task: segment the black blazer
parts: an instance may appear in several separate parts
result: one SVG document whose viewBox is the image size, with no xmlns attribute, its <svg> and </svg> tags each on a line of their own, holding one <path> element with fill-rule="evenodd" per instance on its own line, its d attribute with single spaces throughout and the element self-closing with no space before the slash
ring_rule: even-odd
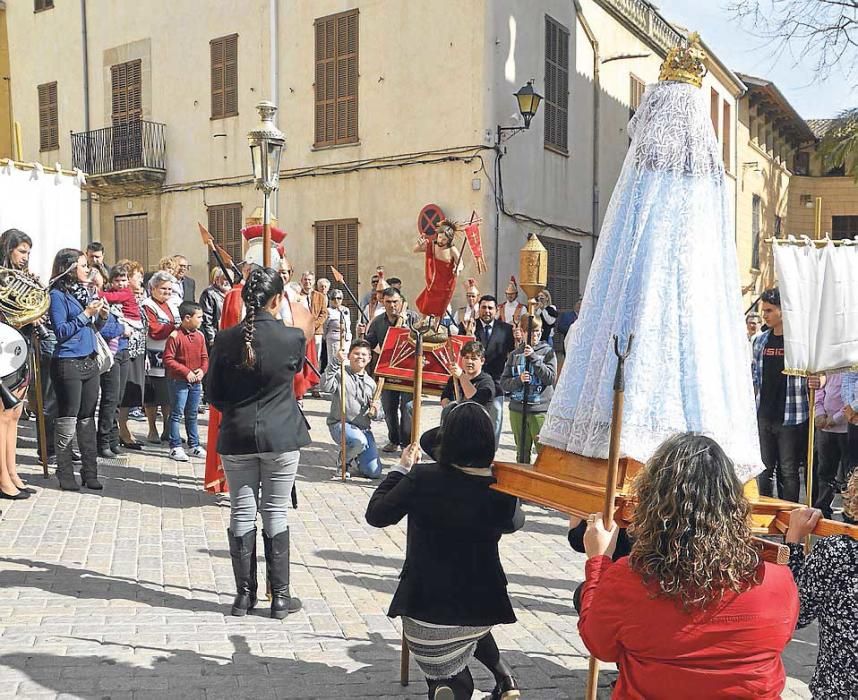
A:
<svg viewBox="0 0 858 700">
<path fill-rule="evenodd" d="M 515 346 L 511 324 L 495 319 L 488 345 L 485 349 L 485 363 L 482 371 L 487 373 L 495 380 L 496 388 L 496 396 L 502 396 L 502 391 L 500 385 L 500 380 L 509 354 Z M 476 339 L 482 341 L 483 321 L 478 319 L 475 330 Z"/>
<path fill-rule="evenodd" d="M 268 452 L 279 453 L 296 450 L 311 442 L 305 421 L 299 410 L 293 391 L 293 378 L 303 365 L 306 342 L 304 334 L 300 329 L 286 326 L 265 311 L 256 314 L 253 344 L 256 355 L 256 366 L 252 371 L 242 368 L 244 345 L 244 323 L 218 332 L 212 350 L 205 382 L 208 399 L 222 414 L 216 450 L 223 455 L 257 454 Z"/>
<path fill-rule="evenodd" d="M 457 468 L 428 463 L 415 465 L 406 476 L 395 470 L 378 486 L 368 505 L 366 519 L 371 526 L 382 527 L 398 523 L 405 515 L 409 515 L 406 556 L 398 587 L 387 615 L 393 617 L 404 615 L 430 623 L 450 625 L 490 625 L 515 622 L 516 618 L 506 591 L 507 581 L 499 558 L 498 545 L 501 535 L 522 527 L 524 520 L 515 498 L 489 488 L 495 478 L 468 475 Z"/>
</svg>

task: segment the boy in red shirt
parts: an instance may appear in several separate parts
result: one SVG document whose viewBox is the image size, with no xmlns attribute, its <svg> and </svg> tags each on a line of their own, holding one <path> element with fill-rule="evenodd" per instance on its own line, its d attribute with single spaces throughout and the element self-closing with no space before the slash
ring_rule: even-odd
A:
<svg viewBox="0 0 858 700">
<path fill-rule="evenodd" d="M 169 419 L 169 435 L 170 457 L 176 461 L 187 462 L 190 458 L 182 447 L 179 429 L 180 418 L 184 415 L 189 450 L 192 457 L 205 457 L 206 453 L 200 443 L 197 424 L 198 408 L 202 392 L 202 381 L 208 367 L 208 356 L 204 335 L 199 329 L 202 322 L 202 310 L 199 304 L 187 301 L 179 305 L 180 327 L 171 333 L 167 340 L 163 355 L 163 363 L 165 367 L 171 401 L 171 411 Z"/>
</svg>

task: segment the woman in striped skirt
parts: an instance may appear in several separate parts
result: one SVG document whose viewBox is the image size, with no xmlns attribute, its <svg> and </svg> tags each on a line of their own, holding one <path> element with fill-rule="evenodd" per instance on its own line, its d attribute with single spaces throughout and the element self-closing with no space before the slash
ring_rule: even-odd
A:
<svg viewBox="0 0 858 700">
<path fill-rule="evenodd" d="M 404 449 L 399 465 L 393 468 L 371 498 L 365 517 L 376 528 L 395 524 L 408 514 L 408 541 L 404 566 L 388 615 L 403 618 L 403 630 L 411 652 L 427 679 L 430 700 L 454 700 L 471 697 L 475 686 L 467 665 L 473 656 L 492 672 L 496 682 L 491 698 L 509 700 L 521 696 L 510 668 L 503 662 L 491 631 L 494 624 L 508 624 L 516 621 L 506 589 L 508 583 L 499 558 L 498 545 L 501 535 L 520 529 L 524 520 L 515 498 L 490 489 L 495 480 L 490 469 L 495 452 L 494 424 L 483 406 L 472 402 L 450 403 L 442 413 L 441 427 L 426 432 L 419 442 Z M 436 460 L 432 463 L 416 464 L 421 448 Z"/>
</svg>

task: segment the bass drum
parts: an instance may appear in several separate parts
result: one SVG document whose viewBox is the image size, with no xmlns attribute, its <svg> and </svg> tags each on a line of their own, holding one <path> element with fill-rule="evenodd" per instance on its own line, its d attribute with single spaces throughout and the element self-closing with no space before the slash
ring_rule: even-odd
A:
<svg viewBox="0 0 858 700">
<path fill-rule="evenodd" d="M 10 325 L 0 323 L 0 382 L 11 392 L 25 385 L 28 379 L 28 347 L 23 335 Z"/>
</svg>

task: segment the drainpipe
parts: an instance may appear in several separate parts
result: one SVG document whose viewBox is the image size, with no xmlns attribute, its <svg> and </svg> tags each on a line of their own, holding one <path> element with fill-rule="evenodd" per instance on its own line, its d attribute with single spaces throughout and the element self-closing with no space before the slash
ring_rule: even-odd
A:
<svg viewBox="0 0 858 700">
<path fill-rule="evenodd" d="M 279 107 L 279 74 L 278 70 L 279 60 L 278 30 L 279 26 L 279 0 L 269 0 L 269 53 L 270 63 L 269 67 L 270 85 L 269 89 L 271 102 Z M 277 218 L 279 211 L 279 188 L 271 199 L 273 217 Z M 273 120 L 276 126 L 278 119 L 276 113 Z"/>
<path fill-rule="evenodd" d="M 86 0 L 81 0 L 81 30 L 82 52 L 83 85 L 84 107 L 84 130 L 87 135 L 87 150 L 89 147 L 89 134 L 91 130 L 90 115 L 89 65 L 88 56 L 88 42 Z M 86 207 L 87 211 L 87 242 L 93 242 L 93 215 L 92 196 L 91 192 L 87 191 Z"/>
<path fill-rule="evenodd" d="M 592 166 L 592 222 L 593 244 L 593 258 L 595 254 L 595 248 L 598 243 L 599 227 L 600 193 L 599 185 L 600 175 L 600 120 L 601 98 L 600 69 L 601 61 L 598 41 L 585 17 L 579 0 L 573 0 L 576 17 L 581 25 L 593 52 L 593 143 Z"/>
</svg>

